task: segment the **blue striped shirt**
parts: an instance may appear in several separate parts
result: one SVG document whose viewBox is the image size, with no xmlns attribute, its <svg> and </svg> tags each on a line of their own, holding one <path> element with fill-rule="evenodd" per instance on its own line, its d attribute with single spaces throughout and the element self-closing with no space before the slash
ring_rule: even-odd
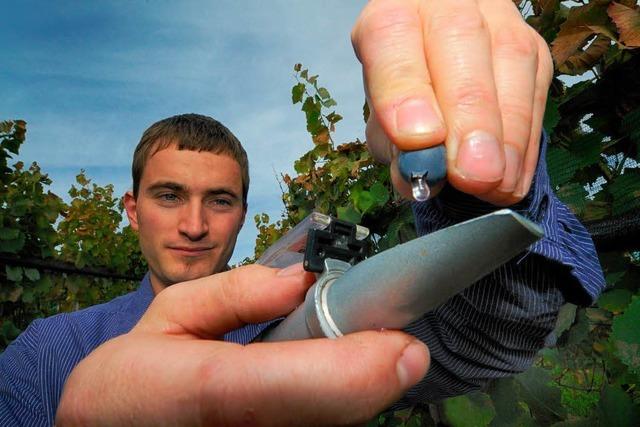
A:
<svg viewBox="0 0 640 427">
<path fill-rule="evenodd" d="M 589 305 L 604 288 L 604 279 L 590 236 L 569 210 L 552 193 L 544 161 L 539 163 L 532 188 L 527 198 L 513 208 L 542 226 L 545 231 L 545 238 L 531 246 L 528 252 L 508 263 L 405 329 L 429 345 L 432 360 L 429 372 L 394 408 L 402 407 L 418 401 L 433 401 L 482 388 L 489 380 L 519 373 L 529 366 L 540 348 L 553 342 L 552 333 L 559 307 L 566 301 Z M 44 426 L 53 424 L 64 382 L 76 364 L 103 342 L 130 331 L 144 313 L 154 297 L 147 275 L 137 291 L 103 304 L 79 311 L 36 320 L 0 356 L 0 425 Z M 447 187 L 437 199 L 413 206 L 419 235 L 424 234 L 496 209 L 489 205 Z M 225 335 L 225 340 L 244 344 L 250 342 L 264 329 L 265 325 L 249 325 Z M 543 140 L 541 156 L 544 160 L 546 144 Z"/>
</svg>

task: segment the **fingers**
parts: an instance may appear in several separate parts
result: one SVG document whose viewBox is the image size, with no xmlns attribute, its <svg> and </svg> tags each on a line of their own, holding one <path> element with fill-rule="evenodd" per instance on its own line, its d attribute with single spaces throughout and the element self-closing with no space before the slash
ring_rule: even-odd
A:
<svg viewBox="0 0 640 427">
<path fill-rule="evenodd" d="M 538 71 L 536 77 L 536 86 L 534 96 L 533 116 L 530 139 L 525 158 L 522 175 L 517 189 L 514 195 L 517 200 L 524 198 L 529 192 L 538 162 L 539 154 L 539 148 L 548 93 L 554 74 L 553 61 L 549 50 L 545 40 L 539 34 L 535 33 L 534 35 L 538 45 Z"/>
<path fill-rule="evenodd" d="M 534 99 L 538 90 L 546 91 L 546 87 L 539 80 L 539 52 L 540 48 L 535 31 L 523 22 L 518 10 L 513 3 L 502 0 L 481 0 L 478 5 L 486 18 L 490 32 L 492 48 L 494 76 L 502 122 L 505 159 L 505 169 L 503 179 L 495 189 L 478 197 L 498 205 L 511 205 L 522 199 L 526 193 L 520 191 L 525 186 L 526 172 L 537 164 L 538 154 L 538 140 L 532 141 L 535 133 L 539 137 L 541 121 L 534 130 L 534 118 L 541 120 L 544 109 L 535 111 Z M 494 13 L 498 9 L 502 13 Z"/>
<path fill-rule="evenodd" d="M 367 141 L 375 158 L 388 164 L 393 162 L 394 153 L 389 147 L 389 140 L 403 151 L 437 144 L 446 136 L 449 182 L 460 190 L 497 205 L 511 205 L 522 199 L 529 190 L 538 160 L 539 139 L 547 92 L 553 72 L 546 43 L 525 22 L 511 0 L 454 0 L 394 2 L 390 0 L 377 0 L 369 3 L 360 17 L 352 34 L 355 49 L 362 63 L 366 90 L 372 113 L 367 129 Z M 430 130 L 413 139 L 398 129 L 400 107 L 406 99 L 416 122 L 425 121 L 433 123 L 433 117 L 439 117 L 447 124 L 440 129 L 435 125 L 415 125 Z M 415 97 L 427 99 L 430 111 L 419 108 Z M 415 35 L 416 28 L 422 28 L 422 40 Z M 399 192 L 406 195 L 406 186 L 399 184 Z"/>
<path fill-rule="evenodd" d="M 172 335 L 187 334 L 202 338 L 216 338 L 229 331 L 250 323 L 257 323 L 273 319 L 288 314 L 301 303 L 308 288 L 314 282 L 314 275 L 304 271 L 300 263 L 281 270 L 255 265 L 247 266 L 195 280 L 170 286 L 158 294 L 136 328 L 142 331 L 167 333 Z"/>
<path fill-rule="evenodd" d="M 366 421 L 392 404 L 426 374 L 429 358 L 426 346 L 408 335 L 398 332 L 364 332 L 346 336 L 336 340 L 323 339 L 277 343 L 258 343 L 239 349 L 230 349 L 235 355 L 220 353 L 202 366 L 201 377 L 205 379 L 202 396 L 205 401 L 201 406 L 211 411 L 205 416 L 211 425 L 235 425 L 240 420 L 252 425 L 340 425 Z M 212 405 L 211 402 L 225 402 L 225 405 Z"/>
<path fill-rule="evenodd" d="M 448 180 L 461 191 L 473 194 L 482 194 L 496 187 L 501 182 L 505 167 L 504 153 L 502 143 L 502 126 L 491 58 L 491 38 L 485 19 L 478 9 L 475 0 L 442 0 L 435 2 L 427 2 L 423 14 L 425 37 L 425 51 L 435 89 L 448 129 L 446 145 L 448 161 Z"/>
<path fill-rule="evenodd" d="M 352 42 L 357 55 L 363 66 L 365 85 L 370 107 L 377 120 L 379 125 L 400 149 L 413 150 L 441 143 L 446 133 L 442 119 L 431 84 L 423 51 L 423 41 L 422 26 L 418 11 L 420 2 L 416 0 L 399 2 L 385 0 L 371 1 L 362 12 L 352 32 Z"/>
</svg>

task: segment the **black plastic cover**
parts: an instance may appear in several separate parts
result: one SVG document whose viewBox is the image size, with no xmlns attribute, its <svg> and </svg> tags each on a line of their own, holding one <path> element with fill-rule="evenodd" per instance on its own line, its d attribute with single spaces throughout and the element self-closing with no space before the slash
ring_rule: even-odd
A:
<svg viewBox="0 0 640 427">
<path fill-rule="evenodd" d="M 361 240 L 356 239 L 356 225 L 346 221 L 336 219 L 332 217 L 329 225 L 325 230 L 313 229 L 309 230 L 307 239 L 303 265 L 306 271 L 321 273 L 324 269 L 324 261 L 327 257 L 347 262 L 353 265 L 361 261 L 365 258 L 366 250 L 368 243 L 368 238 Z"/>
</svg>

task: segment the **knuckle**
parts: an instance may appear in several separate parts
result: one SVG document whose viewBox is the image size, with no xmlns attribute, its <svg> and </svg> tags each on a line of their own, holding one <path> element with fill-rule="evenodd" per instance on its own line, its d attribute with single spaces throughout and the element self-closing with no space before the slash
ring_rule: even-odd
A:
<svg viewBox="0 0 640 427">
<path fill-rule="evenodd" d="M 479 108 L 486 109 L 487 105 L 491 105 L 495 103 L 495 93 L 487 87 L 476 82 L 471 82 L 467 84 L 462 84 L 454 91 L 454 107 L 462 111 L 477 111 Z"/>
<path fill-rule="evenodd" d="M 538 44 L 531 34 L 528 30 L 524 31 L 519 27 L 515 28 L 511 27 L 502 27 L 495 32 L 494 39 L 494 48 L 497 54 L 504 57 L 513 57 L 530 58 L 537 61 L 538 51 Z"/>
<path fill-rule="evenodd" d="M 413 9 L 402 7 L 380 7 L 376 8 L 371 8 L 360 16 L 355 34 L 355 41 L 359 42 L 365 33 L 373 36 L 381 34 L 387 35 L 389 33 L 401 36 L 402 34 L 406 34 L 407 30 L 413 30 L 419 22 L 417 13 Z"/>
<path fill-rule="evenodd" d="M 514 103 L 508 103 L 502 106 L 502 114 L 504 118 L 504 123 L 513 123 L 524 124 L 527 129 L 529 128 L 532 121 L 533 117 L 532 105 L 524 105 L 520 103 Z"/>
<path fill-rule="evenodd" d="M 479 34 L 487 32 L 487 24 L 481 13 L 477 10 L 455 9 L 447 13 L 435 13 L 432 18 L 430 24 L 430 32 L 443 34 L 445 38 L 452 39 L 464 39 L 477 37 Z"/>
</svg>

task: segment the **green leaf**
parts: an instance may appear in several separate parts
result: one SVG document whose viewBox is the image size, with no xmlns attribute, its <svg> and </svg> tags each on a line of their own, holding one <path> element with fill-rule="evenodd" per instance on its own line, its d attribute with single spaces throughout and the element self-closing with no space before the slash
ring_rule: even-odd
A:
<svg viewBox="0 0 640 427">
<path fill-rule="evenodd" d="M 545 369 L 534 366 L 523 373 L 515 377 L 522 388 L 522 395 L 523 399 L 528 405 L 537 421 L 542 424 L 550 423 L 554 421 L 558 421 L 566 417 L 566 411 L 561 402 L 561 392 L 558 388 L 550 386 L 552 379 L 549 371 Z"/>
<path fill-rule="evenodd" d="M 24 270 L 24 274 L 30 281 L 34 282 L 40 279 L 40 272 L 36 269 L 29 268 L 25 268 Z"/>
<path fill-rule="evenodd" d="M 341 206 L 337 208 L 338 219 L 348 221 L 355 224 L 359 224 L 363 216 L 351 206 Z"/>
<path fill-rule="evenodd" d="M 376 202 L 378 206 L 382 206 L 386 204 L 389 200 L 390 196 L 389 192 L 385 186 L 379 182 L 375 182 L 369 190 L 370 193 Z"/>
<path fill-rule="evenodd" d="M 23 268 L 18 266 L 14 266 L 6 265 L 5 268 L 5 272 L 8 280 L 15 282 L 19 282 L 22 281 L 23 277 Z"/>
<path fill-rule="evenodd" d="M 9 341 L 17 338 L 21 331 L 15 325 L 12 321 L 8 320 L 4 320 L 0 328 L 0 334 L 5 340 Z"/>
<path fill-rule="evenodd" d="M 45 275 L 40 277 L 36 282 L 34 286 L 34 289 L 39 293 L 45 293 L 49 291 L 53 286 L 53 283 L 49 275 Z"/>
<path fill-rule="evenodd" d="M 314 158 L 313 153 L 308 152 L 298 160 L 294 162 L 294 168 L 298 174 L 305 174 L 310 172 L 314 165 Z"/>
<path fill-rule="evenodd" d="M 328 90 L 326 88 L 322 87 L 319 87 L 317 91 L 321 99 L 326 100 L 330 98 L 330 94 Z"/>
<path fill-rule="evenodd" d="M 547 163 L 552 185 L 554 187 L 568 183 L 573 177 L 575 173 L 579 168 L 579 164 L 574 161 L 570 152 L 566 149 L 560 146 L 552 145 L 547 149 Z"/>
<path fill-rule="evenodd" d="M 554 330 L 554 334 L 559 337 L 567 330 L 571 327 L 576 317 L 576 305 L 568 303 L 564 305 L 560 308 L 558 316 Z"/>
<path fill-rule="evenodd" d="M 320 129 L 324 127 L 321 120 L 321 108 L 320 104 L 316 103 L 312 97 L 308 97 L 303 103 L 302 110 L 305 112 L 307 124 L 307 130 L 313 137 L 318 133 Z"/>
<path fill-rule="evenodd" d="M 615 178 L 607 187 L 613 198 L 612 209 L 612 213 L 614 216 L 628 212 L 640 207 L 640 169 L 627 169 L 624 174 Z"/>
<path fill-rule="evenodd" d="M 342 120 L 343 118 L 342 116 L 334 112 L 331 113 L 327 115 L 327 119 L 331 124 L 335 124 Z"/>
<path fill-rule="evenodd" d="M 621 125 L 621 130 L 629 135 L 630 139 L 636 143 L 640 150 L 640 108 L 636 108 L 636 109 L 626 114 L 623 118 Z"/>
<path fill-rule="evenodd" d="M 629 395 L 622 390 L 619 386 L 611 385 L 606 385 L 603 390 L 599 404 L 599 417 L 602 425 L 621 427 L 630 427 L 639 425 L 640 421 L 640 416 L 638 412 L 638 408 L 634 405 Z"/>
<path fill-rule="evenodd" d="M 606 273 L 605 278 L 607 286 L 608 287 L 612 287 L 616 285 L 619 281 L 619 280 L 623 278 L 626 272 L 627 271 L 617 271 L 615 272 L 610 272 Z"/>
<path fill-rule="evenodd" d="M 490 395 L 495 409 L 496 415 L 491 422 L 489 427 L 498 427 L 517 426 L 521 427 L 530 426 L 535 426 L 534 421 L 518 401 L 519 395 L 519 386 L 513 378 L 496 379 L 491 385 L 490 390 Z"/>
<path fill-rule="evenodd" d="M 566 338 L 566 342 L 571 345 L 577 344 L 581 343 L 587 339 L 589 335 L 589 326 L 590 328 L 589 320 L 584 309 L 581 309 L 576 311 L 576 321 L 569 330 L 565 334 Z"/>
<path fill-rule="evenodd" d="M 472 393 L 472 394 L 455 397 L 444 400 L 443 405 L 445 417 L 451 427 L 479 427 L 488 426 L 496 414 L 489 396 L 483 393 Z"/>
<path fill-rule="evenodd" d="M 640 326 L 640 297 L 636 297 L 628 306 L 623 314 L 616 316 L 613 321 L 610 339 L 614 345 L 616 350 L 616 354 L 624 364 L 628 366 L 631 372 L 640 375 Z"/>
<path fill-rule="evenodd" d="M 0 240 L 12 240 L 17 239 L 20 233 L 20 229 L 10 228 L 0 228 Z"/>
<path fill-rule="evenodd" d="M 22 294 L 21 298 L 23 303 L 29 304 L 33 303 L 35 299 L 34 297 L 35 297 L 32 289 L 24 289 L 24 291 Z"/>
<path fill-rule="evenodd" d="M 305 85 L 302 83 L 298 83 L 292 87 L 292 103 L 294 104 L 298 103 L 302 101 L 305 90 Z"/>
<path fill-rule="evenodd" d="M 561 117 L 559 111 L 559 104 L 556 100 L 551 97 L 548 97 L 547 100 L 544 118 L 543 126 L 547 133 L 551 134 L 556 126 L 559 122 Z"/>
<path fill-rule="evenodd" d="M 374 198 L 369 191 L 362 190 L 353 193 L 355 207 L 362 213 L 366 213 L 376 206 L 376 203 Z"/>
<path fill-rule="evenodd" d="M 8 240 L 0 240 L 0 252 L 11 253 L 18 253 L 24 247 L 25 243 L 25 234 L 20 232 L 16 239 Z"/>
<path fill-rule="evenodd" d="M 632 293 L 625 289 L 614 289 L 609 291 L 608 291 L 601 295 L 598 300 L 598 306 L 604 309 L 613 313 L 619 313 L 623 311 L 628 306 L 631 301 Z"/>
</svg>

